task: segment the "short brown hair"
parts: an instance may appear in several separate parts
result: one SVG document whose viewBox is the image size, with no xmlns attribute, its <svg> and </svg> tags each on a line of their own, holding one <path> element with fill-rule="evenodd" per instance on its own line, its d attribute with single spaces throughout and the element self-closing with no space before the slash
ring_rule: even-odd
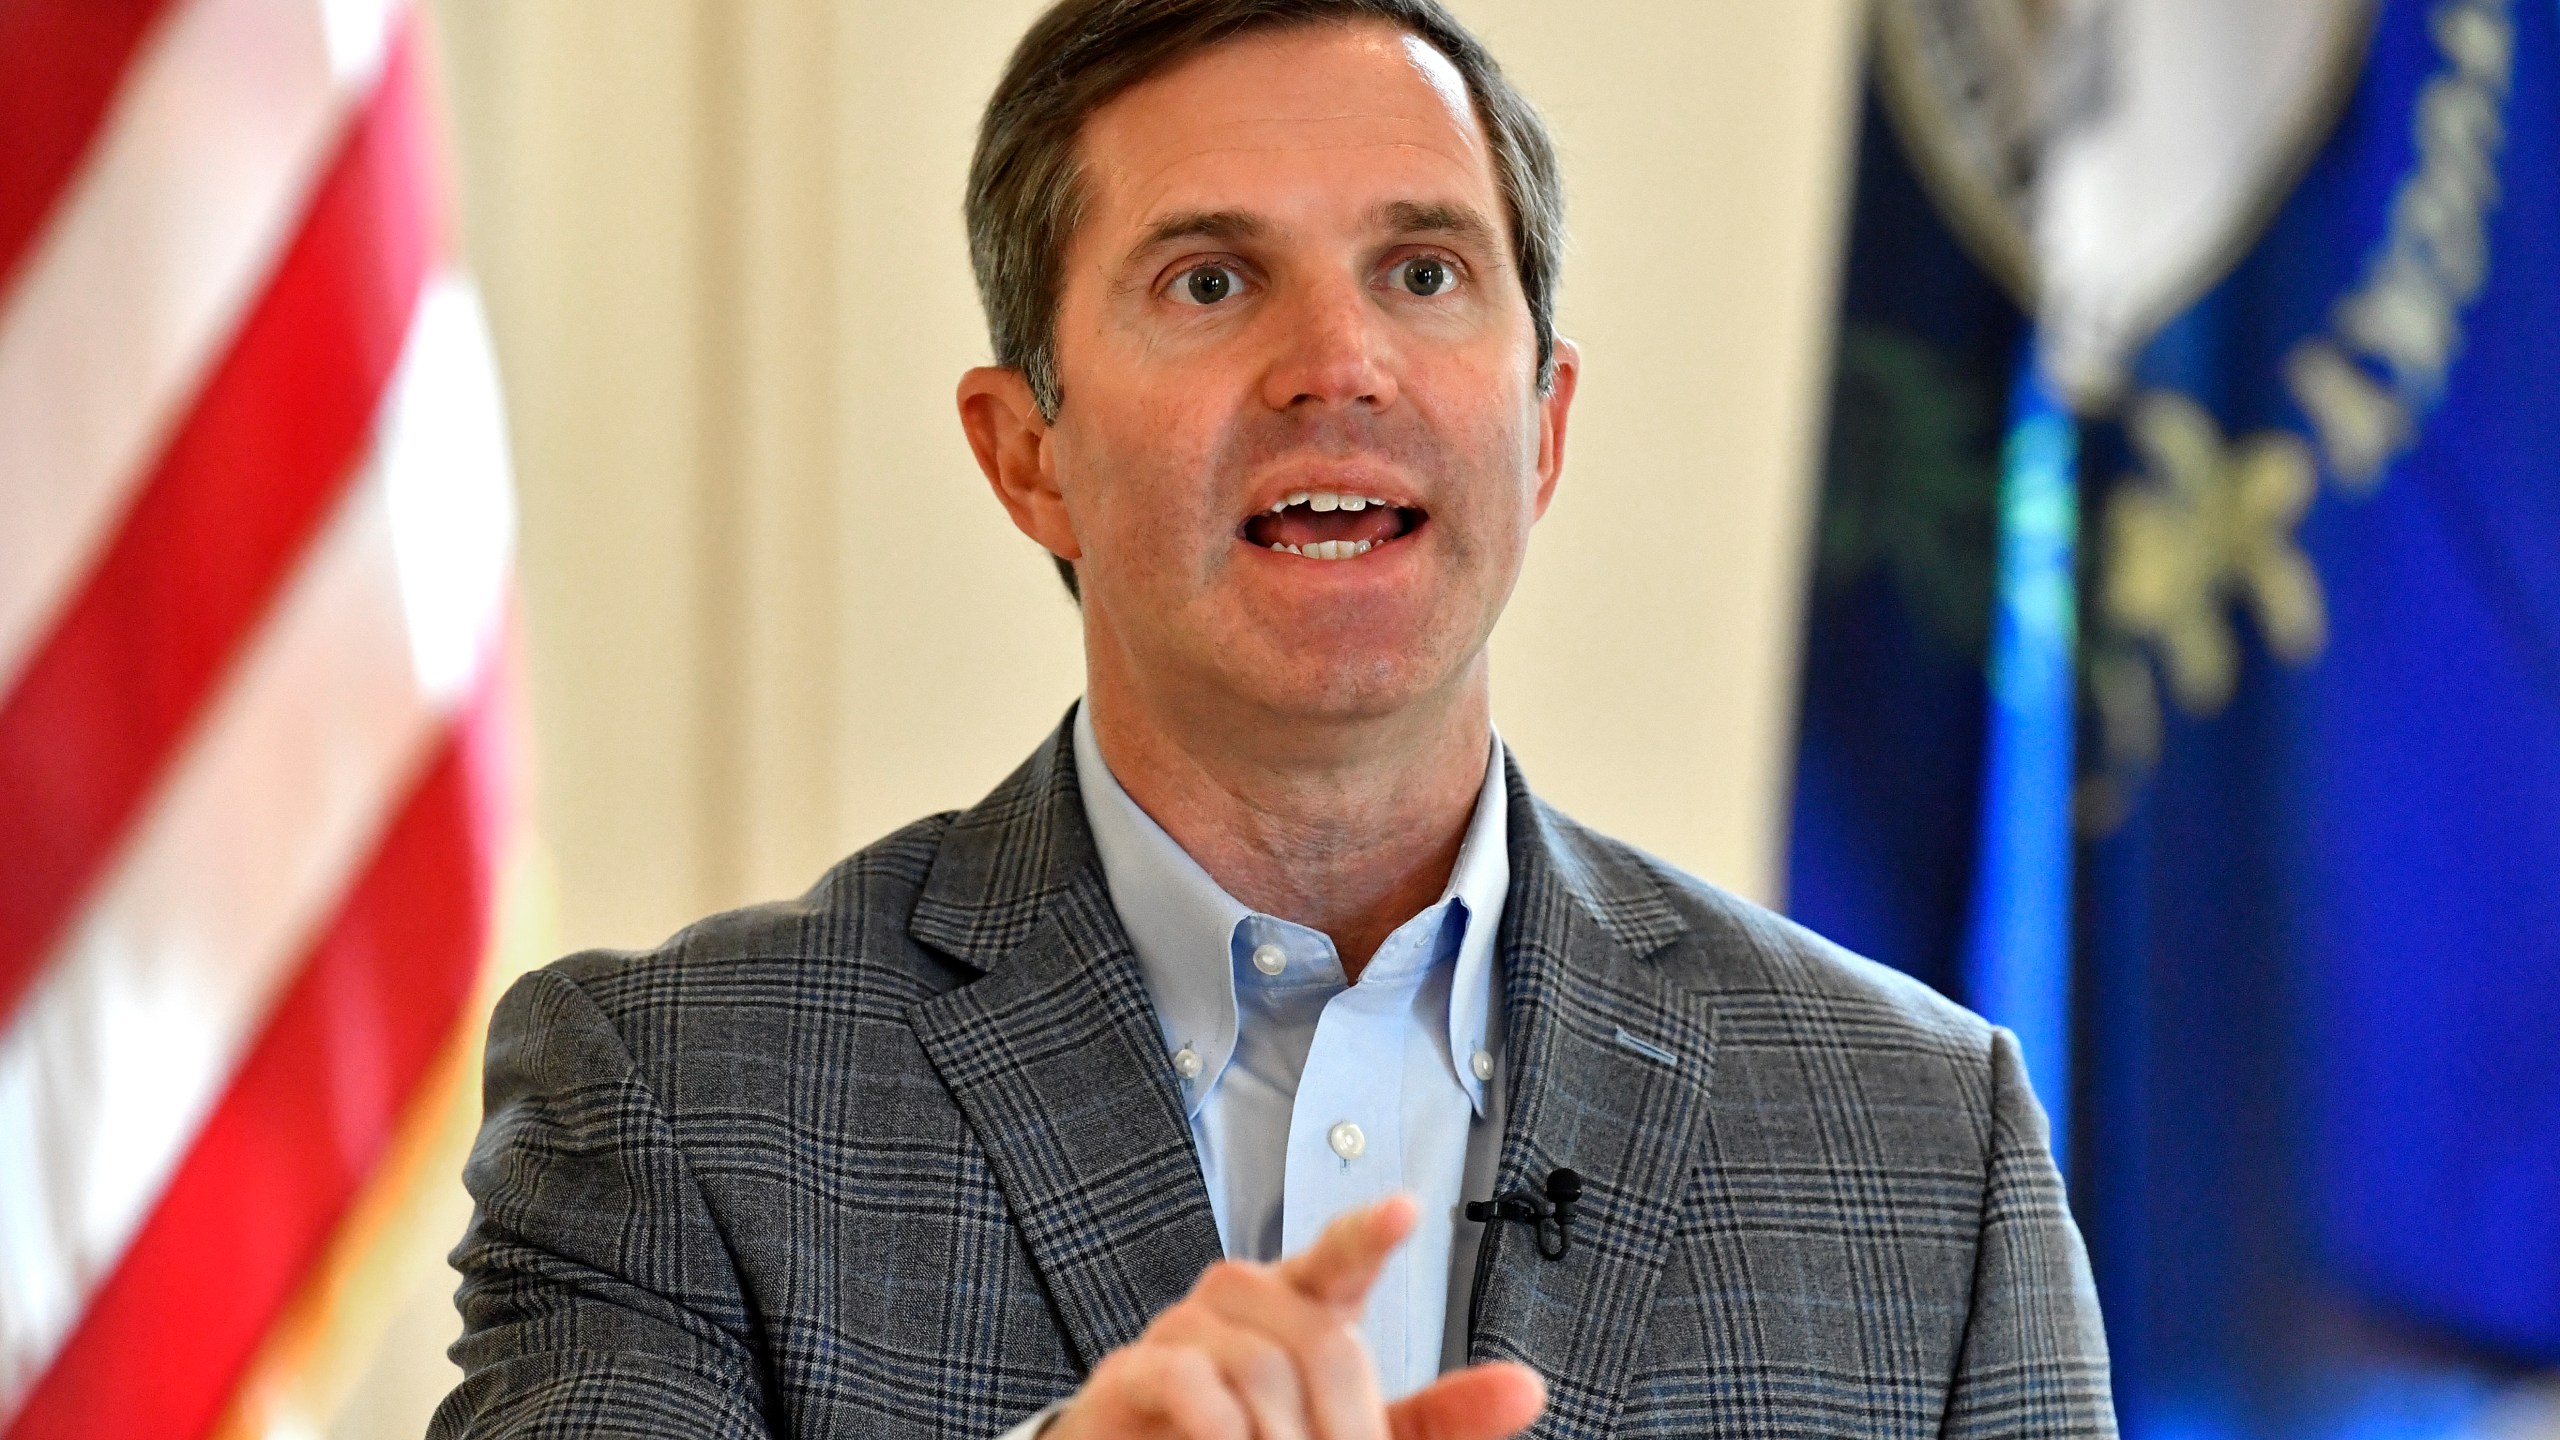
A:
<svg viewBox="0 0 2560 1440">
<path fill-rule="evenodd" d="M 1543 394 L 1554 378 L 1554 300 L 1560 277 L 1563 228 L 1561 177 L 1552 142 L 1535 110 L 1504 76 L 1487 50 L 1436 0 L 1058 0 L 1020 42 L 984 113 L 969 179 L 966 214 L 973 266 L 997 365 L 1021 370 L 1044 417 L 1054 419 L 1063 399 L 1056 358 L 1056 319 L 1065 253 L 1081 218 L 1083 199 L 1074 151 L 1085 118 L 1119 95 L 1201 50 L 1255 31 L 1330 22 L 1381 21 L 1413 34 L 1440 51 L 1461 74 L 1491 145 L 1496 174 L 1507 206 L 1511 245 L 1536 337 L 1538 386 Z M 1077 588 L 1071 563 L 1057 562 L 1071 592 Z"/>
</svg>

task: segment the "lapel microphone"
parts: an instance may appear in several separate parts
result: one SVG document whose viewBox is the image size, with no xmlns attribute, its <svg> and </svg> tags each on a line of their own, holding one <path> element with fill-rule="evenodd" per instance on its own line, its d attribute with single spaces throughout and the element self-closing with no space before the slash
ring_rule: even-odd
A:
<svg viewBox="0 0 2560 1440">
<path fill-rule="evenodd" d="M 1547 1260 L 1561 1260 L 1567 1251 L 1568 1229 L 1576 1204 L 1583 1192 L 1583 1179 L 1571 1168 L 1558 1168 L 1549 1173 L 1542 1193 L 1523 1188 L 1502 1193 L 1491 1200 L 1467 1201 L 1463 1213 L 1467 1220 L 1483 1223 L 1508 1221 L 1532 1225 L 1539 1253 Z"/>
</svg>

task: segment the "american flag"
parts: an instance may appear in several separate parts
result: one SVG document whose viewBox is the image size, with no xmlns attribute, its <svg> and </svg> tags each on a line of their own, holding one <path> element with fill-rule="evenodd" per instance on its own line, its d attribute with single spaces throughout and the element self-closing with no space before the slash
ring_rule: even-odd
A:
<svg viewBox="0 0 2560 1440">
<path fill-rule="evenodd" d="M 0 0 L 0 1434 L 175 1437 L 253 1431 L 242 1388 L 290 1357 L 280 1332 L 325 1322 L 332 1278 L 465 1067 L 499 875 L 515 817 L 503 720 L 513 520 L 496 388 L 475 298 L 453 263 L 413 18 L 398 0 Z"/>
</svg>

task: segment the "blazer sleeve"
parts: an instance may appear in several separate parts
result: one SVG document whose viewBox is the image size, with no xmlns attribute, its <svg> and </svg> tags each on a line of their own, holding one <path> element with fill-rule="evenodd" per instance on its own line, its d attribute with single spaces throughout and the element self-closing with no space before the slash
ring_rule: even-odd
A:
<svg viewBox="0 0 2560 1440">
<path fill-rule="evenodd" d="M 495 1008 L 487 1051 L 483 1124 L 463 1175 L 476 1206 L 463 1240 L 453 1253 L 464 1332 L 450 1352 L 465 1376 L 431 1421 L 430 1440 L 571 1436 L 769 1437 L 748 1312 L 728 1247 L 677 1144 L 665 1110 L 642 1076 L 611 1020 L 572 979 L 544 970 L 517 981 Z"/>
<path fill-rule="evenodd" d="M 2050 1151 L 2047 1122 L 2028 1080 L 2016 1037 L 1997 1028 L 1990 1045 L 1991 1142 L 1970 1309 L 1941 1434 L 1965 1440 L 2029 1437 L 2112 1437 L 2117 1434 L 2103 1326 L 2089 1264 Z"/>
</svg>

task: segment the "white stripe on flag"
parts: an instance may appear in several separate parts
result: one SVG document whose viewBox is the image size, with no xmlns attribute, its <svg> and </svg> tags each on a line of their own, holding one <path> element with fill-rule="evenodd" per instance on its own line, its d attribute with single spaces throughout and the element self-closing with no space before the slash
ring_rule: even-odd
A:
<svg viewBox="0 0 2560 1440">
<path fill-rule="evenodd" d="M 0 692 L 3 696 L 118 518 L 300 216 L 310 182 L 378 69 L 394 4 L 381 0 L 184 0 L 138 54 L 101 131 L 10 292 L 0 296 Z"/>
<path fill-rule="evenodd" d="M 368 468 L 305 557 L 284 598 L 97 895 L 0 1036 L 0 1416 L 6 1415 L 56 1351 L 150 1209 L 307 946 L 340 898 L 426 748 L 493 651 L 503 609 L 512 531 L 485 339 L 468 289 L 444 280 L 422 301 Z"/>
</svg>

